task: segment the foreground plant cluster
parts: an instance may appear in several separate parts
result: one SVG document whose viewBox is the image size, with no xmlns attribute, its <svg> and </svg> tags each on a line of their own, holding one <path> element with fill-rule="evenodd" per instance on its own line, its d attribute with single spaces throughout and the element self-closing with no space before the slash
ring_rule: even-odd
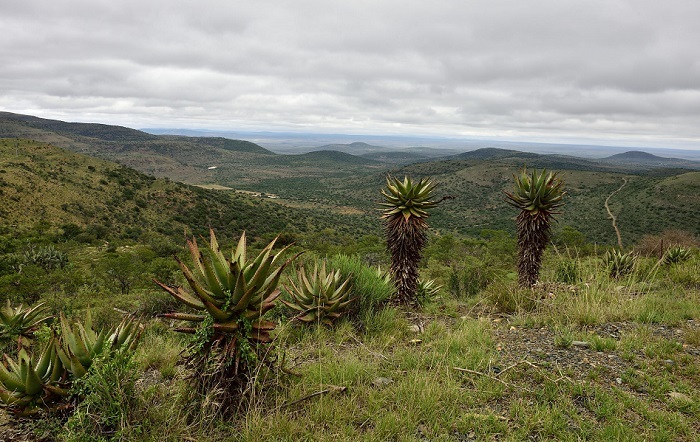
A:
<svg viewBox="0 0 700 442">
<path fill-rule="evenodd" d="M 371 240 L 349 254 L 342 248 L 323 254 L 284 241 L 283 236 L 250 244 L 244 232 L 227 254 L 212 229 L 207 239 L 188 238 L 185 258 L 176 255 L 173 266 L 148 274 L 147 286 L 123 293 L 116 316 L 109 296 L 67 301 L 47 298 L 29 308 L 8 302 L 0 313 L 0 336 L 6 354 L 0 368 L 0 398 L 6 405 L 0 431 L 58 440 L 512 440 L 694 440 L 700 430 L 700 257 L 695 238 L 675 242 L 661 237 L 646 241 L 660 248 L 622 250 L 553 241 L 553 217 L 563 201 L 563 184 L 556 173 L 522 170 L 506 198 L 519 210 L 517 242 L 502 232 L 487 231 L 477 238 L 429 235 L 427 217 L 438 202 L 433 181 L 388 178 L 383 202 L 388 255 Z M 50 266 L 46 274 L 63 271 L 70 261 L 54 249 L 45 255 L 59 256 L 62 266 Z M 95 322 L 88 304 L 99 304 L 100 318 Z M 124 314 L 135 309 L 143 316 L 140 321 Z"/>
</svg>

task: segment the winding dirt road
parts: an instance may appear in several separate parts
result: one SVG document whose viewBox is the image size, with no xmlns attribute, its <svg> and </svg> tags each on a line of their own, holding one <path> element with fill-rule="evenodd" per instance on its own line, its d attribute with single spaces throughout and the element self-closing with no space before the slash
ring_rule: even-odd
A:
<svg viewBox="0 0 700 442">
<path fill-rule="evenodd" d="M 604 205 L 609 217 L 612 221 L 612 225 L 614 229 L 617 236 L 618 245 L 621 250 L 623 247 L 621 235 L 616 223 L 617 219 L 611 211 L 609 207 L 609 202 L 610 198 L 623 189 L 627 183 L 627 178 L 623 177 L 623 184 L 616 190 L 611 193 L 606 199 Z"/>
</svg>

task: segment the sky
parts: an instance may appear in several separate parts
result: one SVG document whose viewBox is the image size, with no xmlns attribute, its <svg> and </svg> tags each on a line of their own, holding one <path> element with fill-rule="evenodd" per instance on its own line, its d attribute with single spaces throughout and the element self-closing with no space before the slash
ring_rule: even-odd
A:
<svg viewBox="0 0 700 442">
<path fill-rule="evenodd" d="M 461 137 L 543 142 L 605 144 L 700 149 L 700 0 L 254 0 L 161 0 L 24 0 L 3 2 L 0 8 L 0 110 L 68 121 L 97 122 L 139 128 L 173 128 Z"/>
</svg>

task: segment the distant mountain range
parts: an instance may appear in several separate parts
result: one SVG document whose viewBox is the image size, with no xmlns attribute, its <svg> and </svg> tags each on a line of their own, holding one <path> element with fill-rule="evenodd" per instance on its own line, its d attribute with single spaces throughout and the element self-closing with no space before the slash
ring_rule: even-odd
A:
<svg viewBox="0 0 700 442">
<path fill-rule="evenodd" d="M 400 165 L 443 159 L 485 160 L 512 157 L 541 161 L 546 159 L 551 168 L 575 162 L 579 167 L 629 169 L 673 168 L 700 169 L 700 162 L 685 159 L 661 157 L 647 152 L 635 151 L 620 153 L 600 159 L 582 158 L 559 154 L 545 154 L 493 147 L 460 150 L 417 146 L 400 148 L 383 146 L 360 142 L 326 144 L 294 150 L 297 154 L 326 151 L 341 152 L 347 155 L 322 154 L 317 156 L 289 155 L 279 155 L 253 142 L 214 136 L 200 136 L 204 134 L 212 135 L 217 132 L 197 131 L 184 131 L 193 136 L 165 134 L 156 135 L 125 127 L 86 123 L 72 123 L 4 112 L 0 112 L 0 137 L 11 138 L 25 138 L 48 142 L 73 151 L 90 154 L 101 158 L 120 162 L 144 172 L 188 182 L 197 182 L 202 170 L 215 166 L 220 169 L 228 164 L 235 169 L 244 164 L 248 166 L 275 164 L 292 167 L 299 162 L 320 161 L 319 166 L 334 167 L 345 165 L 368 166 L 379 164 Z M 179 132 L 165 130 L 161 132 Z"/>
<path fill-rule="evenodd" d="M 217 137 L 248 140 L 277 153 L 301 153 L 313 150 L 315 146 L 338 145 L 345 145 L 359 142 L 392 150 L 411 149 L 420 146 L 438 150 L 448 150 L 450 155 L 482 148 L 495 148 L 543 154 L 573 155 L 585 158 L 597 159 L 632 150 L 639 150 L 639 147 L 629 147 L 579 144 L 561 144 L 523 141 L 508 141 L 488 139 L 473 139 L 430 136 L 376 135 L 282 132 L 236 131 L 150 128 L 142 130 L 148 133 L 159 135 L 165 134 L 174 135 Z M 664 157 L 669 157 L 700 161 L 700 146 L 695 150 L 671 148 L 646 147 L 642 150 Z"/>
<path fill-rule="evenodd" d="M 700 162 L 689 161 L 684 159 L 661 157 L 647 152 L 639 151 L 629 151 L 604 158 L 602 161 L 613 163 L 626 164 L 631 164 L 644 165 L 652 167 L 667 168 L 685 168 L 700 169 Z"/>
</svg>

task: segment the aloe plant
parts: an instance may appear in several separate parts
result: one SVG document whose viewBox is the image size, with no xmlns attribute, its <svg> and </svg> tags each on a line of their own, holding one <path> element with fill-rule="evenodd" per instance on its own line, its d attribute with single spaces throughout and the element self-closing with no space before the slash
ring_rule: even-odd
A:
<svg viewBox="0 0 700 442">
<path fill-rule="evenodd" d="M 402 304 L 417 304 L 418 269 L 422 254 L 422 250 L 427 240 L 427 233 L 428 225 L 426 220 L 429 216 L 429 210 L 437 206 L 441 200 L 434 200 L 436 185 L 430 178 L 424 178 L 415 183 L 407 176 L 402 180 L 388 175 L 386 185 L 386 190 L 381 191 L 385 201 L 381 205 L 385 208 L 381 217 L 384 222 L 388 249 L 391 255 L 391 274 L 396 287 L 395 301 Z"/>
<path fill-rule="evenodd" d="M 191 323 L 187 326 L 177 327 L 176 331 L 193 334 L 195 338 L 190 348 L 192 356 L 191 360 L 200 374 L 200 387 L 204 390 L 223 388 L 229 395 L 222 400 L 228 404 L 248 375 L 249 369 L 265 352 L 264 345 L 273 341 L 270 334 L 276 325 L 263 316 L 273 308 L 281 292 L 278 286 L 283 271 L 299 254 L 278 265 L 279 258 L 289 246 L 274 254 L 273 249 L 276 239 L 271 242 L 253 259 L 248 259 L 245 232 L 241 236 L 229 260 L 221 251 L 213 230 L 210 230 L 210 244 L 202 251 L 194 238 L 187 243 L 193 262 L 192 268 L 176 257 L 190 290 L 179 287 L 172 287 L 155 280 L 158 285 L 190 310 L 194 309 L 197 313 L 175 312 L 162 315 L 166 318 Z"/>
<path fill-rule="evenodd" d="M 680 246 L 676 246 L 668 249 L 664 254 L 663 259 L 663 263 L 667 265 L 682 263 L 688 260 L 692 257 L 692 253 L 690 249 L 684 248 Z"/>
<path fill-rule="evenodd" d="M 52 338 L 46 345 L 38 357 L 32 357 L 24 348 L 19 351 L 17 361 L 4 354 L 4 364 L 0 364 L 0 400 L 17 414 L 31 414 L 43 408 L 51 407 L 69 394 L 69 384 L 67 378 L 67 373 L 57 351 L 58 347 L 56 339 Z"/>
<path fill-rule="evenodd" d="M 619 278 L 628 274 L 631 273 L 635 265 L 637 256 L 631 251 L 627 253 L 622 253 L 620 250 L 612 249 L 607 251 L 603 258 L 605 263 L 608 268 L 610 276 L 613 278 Z"/>
<path fill-rule="evenodd" d="M 32 337 L 33 333 L 40 325 L 53 317 L 47 314 L 47 310 L 42 302 L 31 308 L 25 308 L 21 303 L 18 307 L 13 307 L 8 299 L 5 305 L 0 310 L 0 344 L 6 345 L 13 340 L 17 340 L 18 347 L 27 346 Z"/>
<path fill-rule="evenodd" d="M 519 284 L 524 287 L 530 287 L 536 283 L 538 279 L 544 251 L 550 240 L 552 222 L 557 209 L 563 205 L 563 198 L 565 194 L 563 190 L 563 182 L 557 173 L 548 173 L 544 168 L 539 174 L 535 168 L 529 174 L 526 168 L 523 168 L 519 175 L 514 175 L 514 192 L 506 192 L 507 202 L 521 211 L 516 219 L 518 236 L 518 268 Z"/>
<path fill-rule="evenodd" d="M 116 327 L 112 330 L 103 330 L 98 332 L 93 329 L 91 314 L 88 309 L 85 325 L 77 321 L 71 326 L 63 314 L 60 315 L 62 345 L 56 350 L 67 369 L 74 378 L 79 378 L 84 375 L 97 357 L 107 350 L 133 352 L 138 344 L 142 330 L 140 322 L 131 317 L 126 318 Z"/>
<path fill-rule="evenodd" d="M 14 412 L 21 415 L 32 414 L 44 409 L 50 409 L 62 406 L 70 392 L 70 388 L 75 380 L 85 375 L 98 356 L 102 355 L 106 350 L 133 352 L 139 341 L 142 329 L 140 322 L 132 318 L 126 318 L 113 330 L 97 332 L 92 328 L 92 321 L 88 310 L 87 318 L 84 325 L 78 321 L 70 324 L 62 313 L 60 317 L 61 330 L 50 339 L 38 356 L 32 355 L 24 348 L 20 349 L 16 360 L 4 354 L 4 364 L 0 364 L 0 400 Z"/>
<path fill-rule="evenodd" d="M 427 280 L 419 279 L 418 281 L 417 296 L 420 303 L 423 304 L 438 295 L 438 294 L 442 288 L 442 286 L 436 283 L 436 281 L 432 279 Z"/>
<path fill-rule="evenodd" d="M 341 316 L 346 313 L 355 298 L 350 298 L 350 277 L 341 282 L 341 272 L 338 270 L 327 272 L 325 260 L 319 268 L 316 263 L 312 272 L 307 272 L 303 266 L 299 267 L 297 274 L 298 284 L 291 280 L 284 287 L 291 298 L 290 302 L 283 299 L 283 303 L 299 313 L 296 317 L 299 321 L 310 323 L 319 322 L 328 325 Z"/>
</svg>

